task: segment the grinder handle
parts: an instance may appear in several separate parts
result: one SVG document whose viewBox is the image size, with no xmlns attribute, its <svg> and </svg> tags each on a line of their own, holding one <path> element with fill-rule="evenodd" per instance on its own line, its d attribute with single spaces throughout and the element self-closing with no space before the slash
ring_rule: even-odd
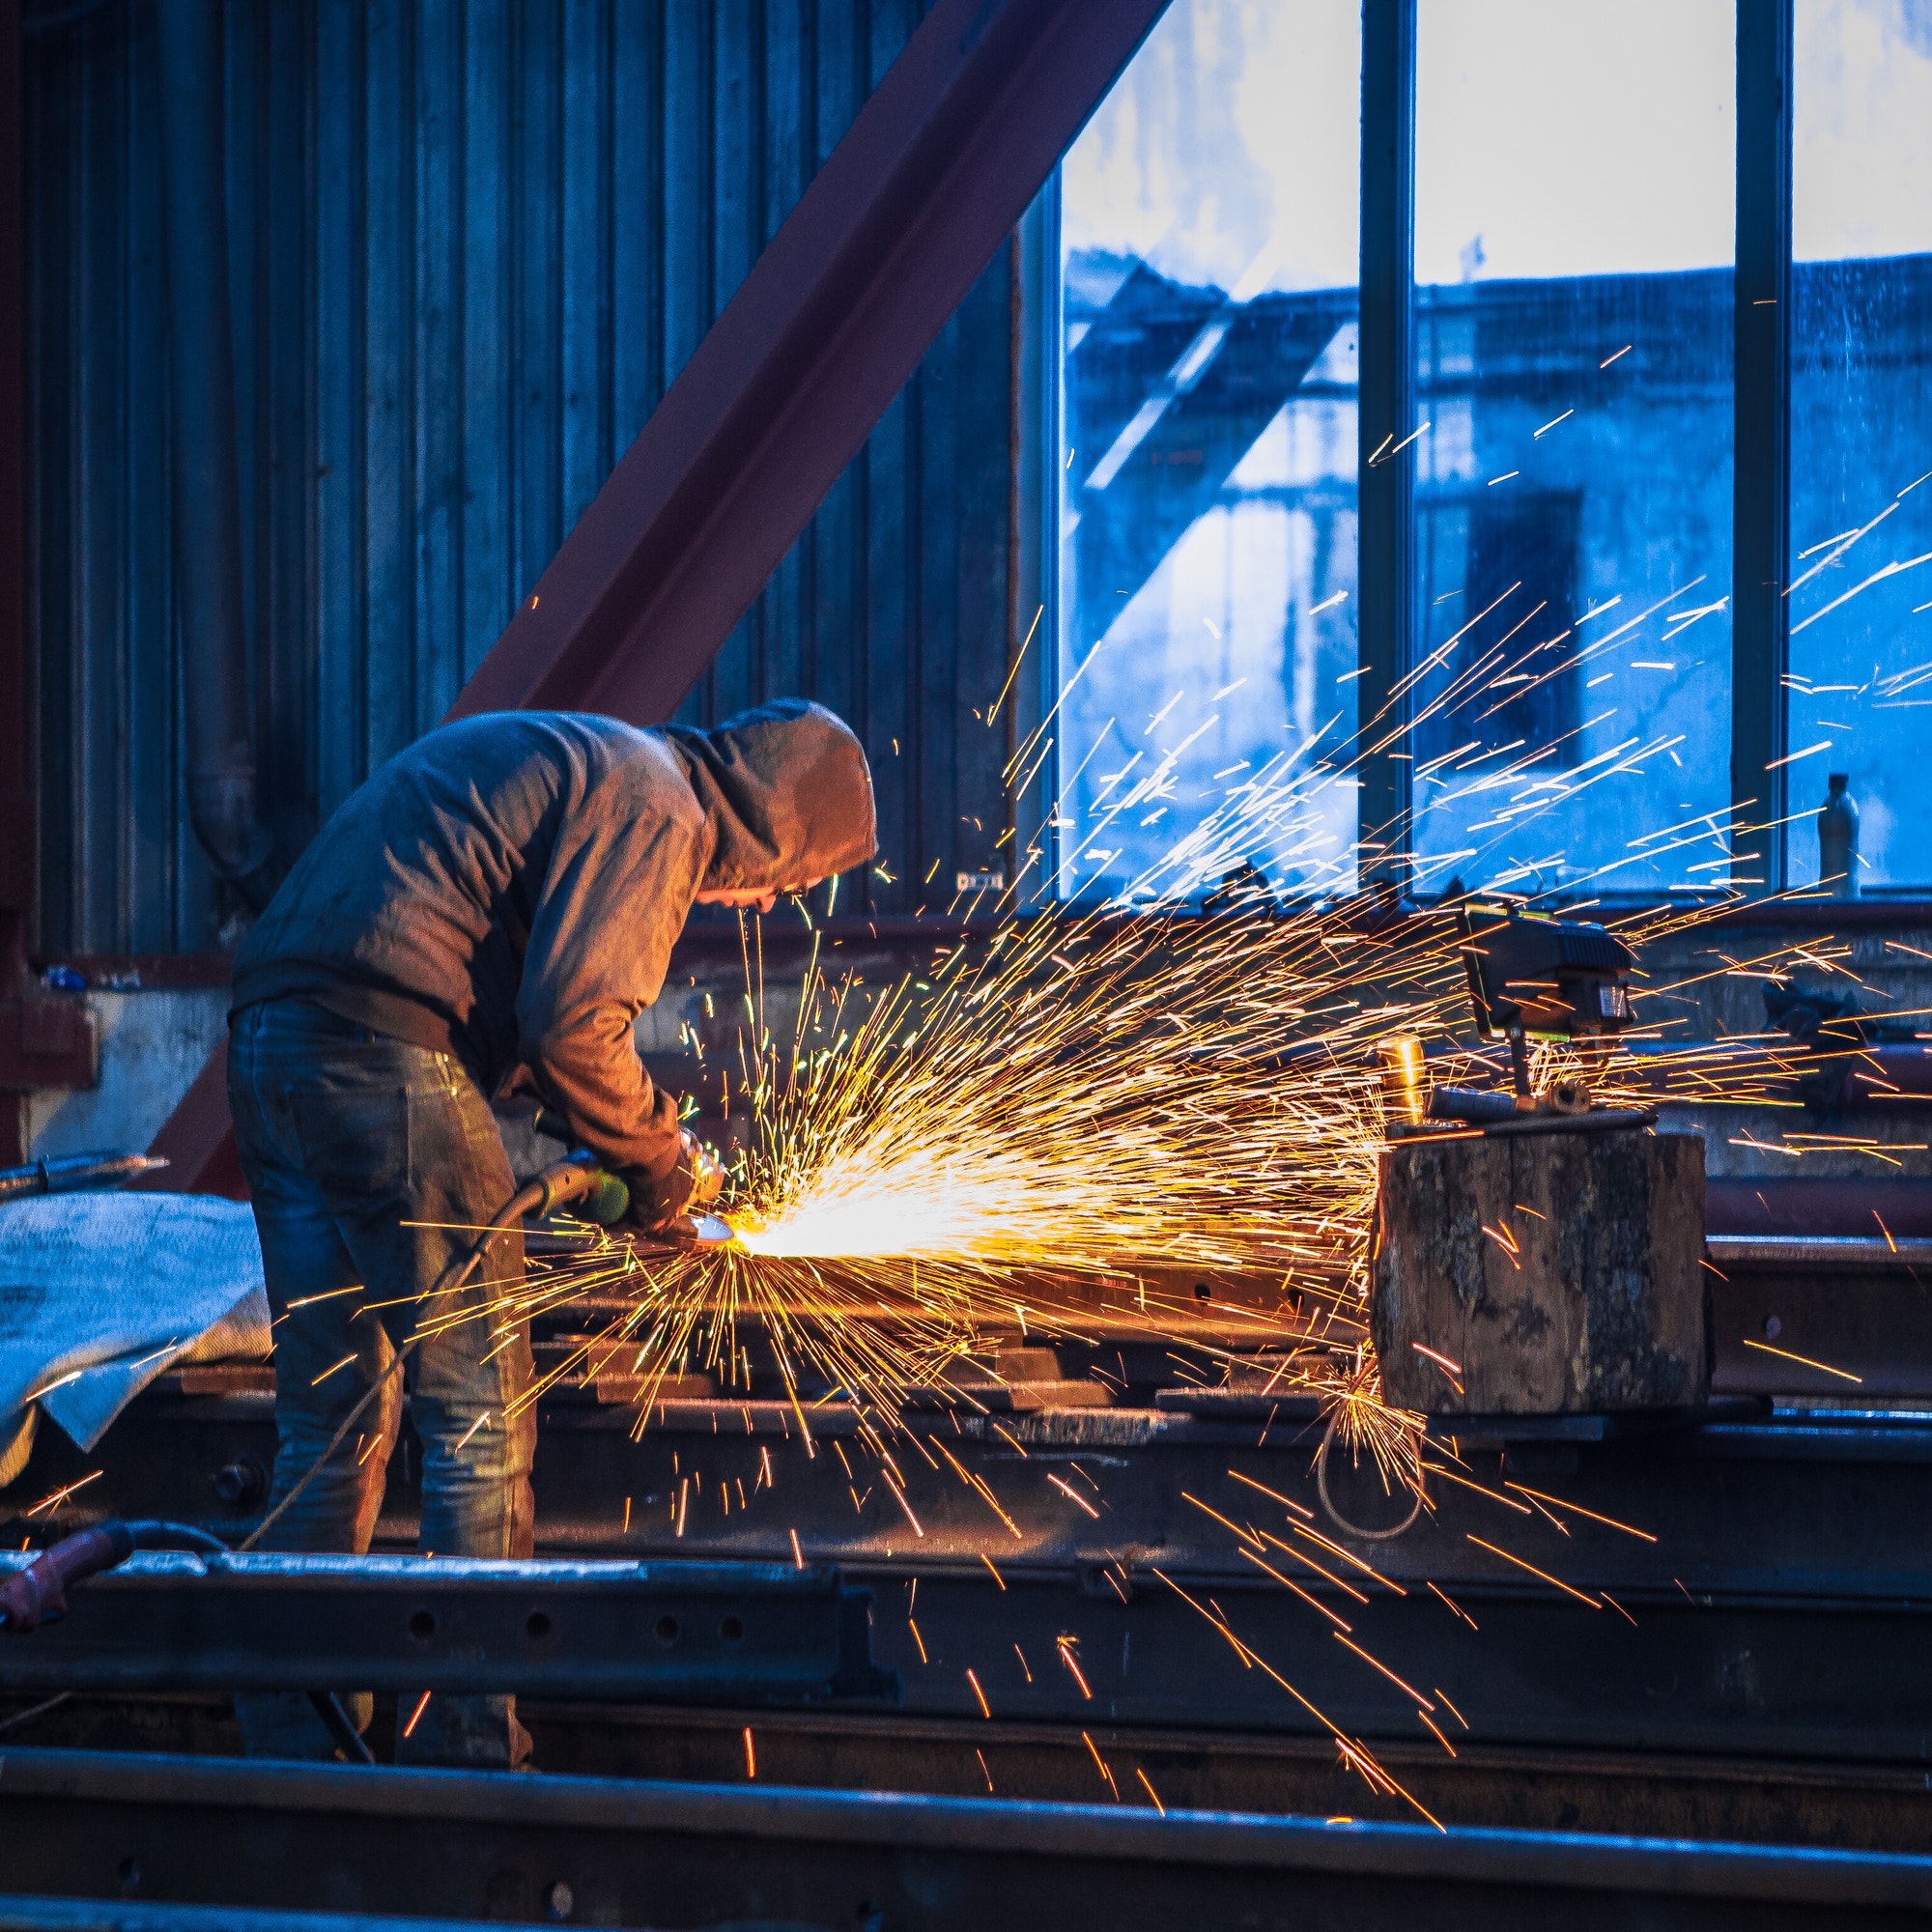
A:
<svg viewBox="0 0 1932 1932">
<path fill-rule="evenodd" d="M 583 1202 L 585 1217 L 607 1227 L 621 1218 L 629 1205 L 629 1190 L 623 1181 L 601 1167 L 593 1155 L 579 1152 L 546 1169 L 530 1186 L 541 1193 L 529 1211 L 543 1216 L 568 1202 Z"/>
</svg>

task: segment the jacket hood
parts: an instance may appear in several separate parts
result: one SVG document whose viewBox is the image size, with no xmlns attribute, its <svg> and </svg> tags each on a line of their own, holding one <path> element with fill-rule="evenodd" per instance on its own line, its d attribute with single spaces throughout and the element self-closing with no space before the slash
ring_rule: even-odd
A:
<svg viewBox="0 0 1932 1932">
<path fill-rule="evenodd" d="M 831 876 L 871 860 L 876 848 L 874 802 L 867 760 L 856 734 L 831 711 L 803 699 L 782 699 L 740 714 L 709 732 L 667 726 L 662 733 L 682 755 L 715 839 L 702 889 L 781 889 Z"/>
</svg>

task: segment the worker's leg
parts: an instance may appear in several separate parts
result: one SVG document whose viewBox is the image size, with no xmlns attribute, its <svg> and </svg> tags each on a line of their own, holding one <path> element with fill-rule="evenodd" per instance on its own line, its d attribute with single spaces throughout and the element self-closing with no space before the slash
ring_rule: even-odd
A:
<svg viewBox="0 0 1932 1932">
<path fill-rule="evenodd" d="M 267 1291 L 275 1319 L 278 1450 L 270 1508 L 275 1507 L 318 1462 L 344 1417 L 392 1358 L 393 1349 L 378 1316 L 363 1311 L 358 1277 L 318 1184 L 305 1174 L 288 1095 L 309 1056 L 273 1024 L 272 1009 L 256 1009 L 242 1015 L 230 1045 L 230 1104 L 263 1249 Z M 393 1377 L 358 1423 L 358 1432 L 270 1528 L 261 1547 L 286 1550 L 367 1550 L 381 1500 L 384 1475 L 400 1421 L 402 1388 Z M 337 1751 L 304 1693 L 251 1694 L 237 1699 L 238 1719 L 251 1754 L 328 1759 Z M 356 1723 L 367 1725 L 371 1700 L 364 1692 L 345 1699 Z"/>
<path fill-rule="evenodd" d="M 526 1323 L 499 1306 L 522 1288 L 521 1232 L 499 1236 L 473 1279 L 455 1294 L 432 1295 L 447 1268 L 515 1190 L 493 1117 L 477 1088 L 452 1057 L 365 1032 L 295 1001 L 270 1006 L 253 1055 L 257 1083 L 286 1114 L 288 1137 L 301 1181 L 319 1197 L 345 1258 L 338 1274 L 361 1284 L 361 1294 L 341 1297 L 345 1321 L 357 1307 L 378 1310 L 388 1347 L 422 1337 L 407 1372 L 412 1416 L 425 1454 L 421 1548 L 438 1555 L 500 1557 L 530 1552 L 533 1417 L 517 1406 L 532 1377 Z M 507 1696 L 437 1697 L 419 1714 L 408 1699 L 406 1754 L 445 1762 L 514 1764 L 527 1747 Z M 279 1354 L 278 1386 L 305 1406 L 296 1385 L 315 1377 L 318 1396 L 339 1380 L 347 1395 L 330 1406 L 324 1444 L 387 1354 L 382 1344 L 338 1369 L 349 1344 L 327 1356 L 316 1328 L 299 1363 Z M 353 1444 L 346 1441 L 312 1486 L 334 1499 L 311 1514 L 306 1491 L 290 1511 L 291 1537 L 340 1524 L 339 1497 L 354 1492 Z M 315 1457 L 278 1475 L 277 1495 L 285 1494 Z"/>
<path fill-rule="evenodd" d="M 534 1540 L 530 1476 L 536 1421 L 527 1400 L 533 1376 L 527 1319 L 519 1304 L 524 1285 L 523 1235 L 518 1227 L 497 1236 L 465 1287 L 412 1313 L 412 1331 L 423 1331 L 409 1372 L 411 1414 L 424 1453 L 420 1547 L 426 1553 L 497 1559 L 529 1557 Z M 478 1090 L 453 1062 L 444 1064 L 445 1082 L 417 1094 L 411 1115 L 412 1187 L 416 1220 L 472 1231 L 457 1238 L 459 1252 L 516 1190 L 493 1116 Z M 529 1752 L 510 1696 L 438 1694 L 424 1702 L 407 1699 L 397 1747 L 399 1759 L 444 1764 L 519 1764 Z M 415 1261 L 416 1277 L 428 1285 L 440 1273 L 440 1247 L 433 1246 Z"/>
</svg>

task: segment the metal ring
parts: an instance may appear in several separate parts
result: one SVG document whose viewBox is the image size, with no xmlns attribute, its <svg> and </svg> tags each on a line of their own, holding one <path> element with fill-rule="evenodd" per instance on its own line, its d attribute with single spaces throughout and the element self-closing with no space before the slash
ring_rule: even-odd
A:
<svg viewBox="0 0 1932 1932">
<path fill-rule="evenodd" d="M 1338 1406 L 1331 1413 L 1317 1452 L 1315 1463 L 1319 1496 L 1331 1520 L 1348 1535 L 1362 1540 L 1378 1541 L 1393 1539 L 1406 1531 L 1417 1520 L 1424 1503 L 1424 1494 L 1419 1479 L 1416 1486 L 1411 1509 L 1402 1521 L 1390 1527 L 1376 1529 L 1364 1529 L 1349 1521 L 1336 1507 L 1329 1492 L 1326 1468 L 1329 1450 L 1339 1423 L 1341 1411 Z"/>
</svg>

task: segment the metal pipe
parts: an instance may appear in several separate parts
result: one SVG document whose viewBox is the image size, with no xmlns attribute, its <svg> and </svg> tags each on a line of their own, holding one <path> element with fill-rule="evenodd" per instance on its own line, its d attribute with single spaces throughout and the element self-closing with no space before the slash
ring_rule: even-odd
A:
<svg viewBox="0 0 1932 1932">
<path fill-rule="evenodd" d="M 241 535 L 225 209 L 221 0 L 173 0 L 156 11 L 160 64 L 164 228 L 169 342 L 174 563 L 187 751 L 187 804 L 195 835 L 221 878 L 256 910 L 267 900 L 272 841 L 258 817 L 249 654 L 242 593 Z"/>
<path fill-rule="evenodd" d="M 168 1166 L 166 1158 L 108 1151 L 62 1156 L 47 1156 L 21 1166 L 0 1169 L 0 1202 L 29 1196 L 118 1188 L 136 1179 Z"/>
</svg>

